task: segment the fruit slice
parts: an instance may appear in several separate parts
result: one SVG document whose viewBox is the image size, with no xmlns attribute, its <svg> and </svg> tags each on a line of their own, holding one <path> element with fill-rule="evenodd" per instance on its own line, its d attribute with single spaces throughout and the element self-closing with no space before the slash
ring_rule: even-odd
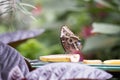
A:
<svg viewBox="0 0 120 80">
<path fill-rule="evenodd" d="M 58 54 L 60 55 L 56 54 L 58 55 L 50 55 L 44 56 L 40 56 L 40 60 L 46 62 L 79 62 L 80 56 L 79 54 Z"/>
<path fill-rule="evenodd" d="M 116 60 L 118 59 L 114 60 L 106 60 L 102 63 L 109 65 L 120 65 L 120 59 Z"/>
<path fill-rule="evenodd" d="M 86 64 L 102 64 L 102 61 L 100 60 L 83 60 L 83 63 Z"/>
</svg>

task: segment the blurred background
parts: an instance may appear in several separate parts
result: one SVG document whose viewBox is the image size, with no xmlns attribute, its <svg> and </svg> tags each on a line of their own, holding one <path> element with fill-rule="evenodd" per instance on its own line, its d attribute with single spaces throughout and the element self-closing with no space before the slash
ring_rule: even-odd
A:
<svg viewBox="0 0 120 80">
<path fill-rule="evenodd" d="M 0 0 L 0 35 L 4 34 L 7 32 L 14 32 L 20 30 L 31 30 L 35 29 L 39 30 L 41 29 L 45 29 L 45 32 L 35 38 L 29 39 L 20 44 L 16 47 L 13 48 L 15 48 L 24 56 L 31 59 L 35 59 L 42 55 L 55 54 L 61 54 L 65 53 L 61 45 L 60 38 L 60 30 L 63 25 L 67 25 L 82 41 L 82 43 L 83 47 L 81 51 L 85 56 L 85 58 L 90 59 L 99 59 L 103 60 L 112 59 L 120 59 L 120 0 Z"/>
</svg>

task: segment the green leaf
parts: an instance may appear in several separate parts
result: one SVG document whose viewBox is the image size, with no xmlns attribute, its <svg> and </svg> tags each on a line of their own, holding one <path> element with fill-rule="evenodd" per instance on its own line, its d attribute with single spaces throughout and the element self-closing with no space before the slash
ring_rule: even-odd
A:
<svg viewBox="0 0 120 80">
<path fill-rule="evenodd" d="M 25 6 L 30 7 L 36 9 L 38 9 L 36 7 L 30 4 L 23 3 L 18 3 L 22 6 Z"/>
<path fill-rule="evenodd" d="M 113 37 L 102 35 L 98 35 L 100 36 L 95 36 L 91 37 L 86 40 L 83 48 L 83 52 L 88 53 L 86 52 L 98 51 L 107 49 L 117 44 L 120 40 L 120 38 L 118 37 Z"/>
<path fill-rule="evenodd" d="M 92 34 L 93 33 L 97 33 L 110 34 L 116 34 L 120 33 L 120 26 L 115 25 L 111 24 L 103 23 L 93 23 L 92 27 L 93 26 Z"/>
</svg>

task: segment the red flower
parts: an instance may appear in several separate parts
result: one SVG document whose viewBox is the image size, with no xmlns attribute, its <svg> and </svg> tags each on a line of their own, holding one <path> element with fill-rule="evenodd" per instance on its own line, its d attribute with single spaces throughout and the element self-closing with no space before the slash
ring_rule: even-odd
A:
<svg viewBox="0 0 120 80">
<path fill-rule="evenodd" d="M 37 7 L 32 10 L 33 15 L 37 16 L 41 14 L 42 10 L 42 7 L 39 5 L 34 6 Z"/>
<path fill-rule="evenodd" d="M 87 38 L 91 36 L 93 34 L 91 33 L 92 27 L 91 26 L 87 26 L 83 28 L 81 32 L 81 36 L 86 39 Z"/>
</svg>

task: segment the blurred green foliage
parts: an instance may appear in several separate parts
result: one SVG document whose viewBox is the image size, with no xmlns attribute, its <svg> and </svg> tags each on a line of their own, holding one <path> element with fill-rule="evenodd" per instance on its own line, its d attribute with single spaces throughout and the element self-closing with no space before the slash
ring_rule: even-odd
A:
<svg viewBox="0 0 120 80">
<path fill-rule="evenodd" d="M 48 54 L 48 52 L 45 46 L 41 43 L 40 43 L 35 39 L 31 39 L 27 41 L 23 44 L 22 44 L 17 48 L 22 55 L 26 57 L 31 59 L 38 58 L 38 56 L 43 55 L 44 55 Z M 43 54 L 43 53 L 44 53 L 45 54 Z"/>
<path fill-rule="evenodd" d="M 18 51 L 25 57 L 31 59 L 35 59 L 39 58 L 39 56 L 47 55 L 51 53 L 56 54 L 60 53 L 61 51 L 60 50 L 62 49 L 58 49 L 59 47 L 59 45 L 55 45 L 51 47 L 48 49 L 47 50 L 48 47 L 44 45 L 44 44 L 40 42 L 36 39 L 30 39 L 28 40 L 22 44 L 20 44 L 17 48 Z"/>
<path fill-rule="evenodd" d="M 6 27 L 4 28 L 0 27 L 1 33 L 4 32 L 13 31 L 23 29 L 32 29 L 36 28 L 37 29 L 44 28 L 47 30 L 43 34 L 35 39 L 31 40 L 29 40 L 26 42 L 20 45 L 17 49 L 26 57 L 33 59 L 38 58 L 38 55 L 57 54 L 59 54 L 64 53 L 60 41 L 60 29 L 62 25 L 68 25 L 71 30 L 84 41 L 82 50 L 84 54 L 88 55 L 92 55 L 94 54 L 95 55 L 87 58 L 93 59 L 98 58 L 103 60 L 108 59 L 120 59 L 120 30 L 120 4 L 120 0 L 34 0 L 28 1 L 30 0 L 23 0 L 25 1 L 19 3 L 26 3 L 34 6 L 37 8 L 33 8 L 26 6 L 22 6 L 24 10 L 23 9 L 24 13 L 19 10 L 19 9 L 15 11 L 13 18 L 9 21 L 11 25 L 2 22 L 1 25 Z M 90 27 L 93 27 L 94 36 L 92 32 L 90 35 Z M 1 21 L 6 21 L 4 17 Z M 27 13 L 29 12 L 30 14 Z M 115 27 L 117 26 L 118 28 Z"/>
<path fill-rule="evenodd" d="M 5 32 L 7 28 L 3 25 L 0 25 L 0 32 L 1 34 Z"/>
</svg>

